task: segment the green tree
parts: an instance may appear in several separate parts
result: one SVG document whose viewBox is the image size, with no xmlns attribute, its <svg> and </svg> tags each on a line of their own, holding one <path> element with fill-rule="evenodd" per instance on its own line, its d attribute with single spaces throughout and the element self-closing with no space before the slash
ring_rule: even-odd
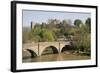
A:
<svg viewBox="0 0 100 73">
<path fill-rule="evenodd" d="M 23 43 L 28 42 L 29 42 L 33 41 L 33 37 L 34 39 L 32 32 L 28 31 L 24 31 L 26 32 L 23 32 L 23 37 L 22 35 L 23 39 Z"/>
<path fill-rule="evenodd" d="M 75 36 L 76 36 L 75 39 L 76 40 L 75 43 L 76 46 L 78 51 L 83 50 L 81 51 L 88 52 L 86 51 L 90 50 L 91 46 L 90 48 L 91 44 L 90 45 L 91 40 L 90 35 L 87 31 L 87 29 L 86 25 L 83 24 L 80 28 L 78 28 L 76 33 Z M 89 54 L 90 54 L 90 53 L 89 52 Z"/>
<path fill-rule="evenodd" d="M 74 25 L 78 27 L 80 27 L 81 24 L 83 24 L 81 20 L 80 19 L 76 19 L 74 22 Z"/>
<path fill-rule="evenodd" d="M 86 19 L 85 23 L 90 33 L 91 31 L 91 18 L 87 18 L 87 21 Z"/>
<path fill-rule="evenodd" d="M 55 40 L 53 34 L 50 30 L 45 30 L 41 32 L 42 34 L 43 41 L 54 41 Z"/>
</svg>

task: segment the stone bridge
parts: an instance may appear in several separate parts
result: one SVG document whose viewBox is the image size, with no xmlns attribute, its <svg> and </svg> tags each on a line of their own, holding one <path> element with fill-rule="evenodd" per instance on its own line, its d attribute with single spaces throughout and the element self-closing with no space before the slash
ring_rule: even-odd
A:
<svg viewBox="0 0 100 73">
<path fill-rule="evenodd" d="M 33 51 L 37 56 L 41 56 L 44 50 L 46 50 L 47 47 L 52 47 L 53 49 L 54 50 L 58 52 L 59 54 L 62 50 L 64 46 L 65 47 L 67 45 L 71 45 L 71 42 L 69 41 L 66 41 L 62 42 L 40 42 L 36 43 L 32 42 L 34 43 L 29 43 L 23 44 L 23 51 L 29 51 L 32 55 Z"/>
</svg>

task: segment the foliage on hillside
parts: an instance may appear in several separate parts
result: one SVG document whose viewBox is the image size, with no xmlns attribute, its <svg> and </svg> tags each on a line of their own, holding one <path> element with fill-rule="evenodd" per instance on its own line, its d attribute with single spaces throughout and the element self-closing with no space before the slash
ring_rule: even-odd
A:
<svg viewBox="0 0 100 73">
<path fill-rule="evenodd" d="M 60 38 L 64 38 L 74 40 L 74 44 L 77 49 L 77 50 L 84 49 L 86 51 L 90 51 L 91 46 L 90 48 L 91 43 L 90 45 L 91 41 L 91 20 L 92 19 L 88 18 L 87 19 L 84 24 L 80 19 L 76 19 L 74 22 L 74 24 L 73 26 L 71 20 L 63 20 L 61 21 L 57 19 L 49 19 L 47 23 L 40 23 L 42 24 L 37 23 L 35 24 L 33 29 L 27 30 L 25 29 L 27 28 L 22 28 L 26 31 L 23 31 L 23 43 L 30 42 L 46 42 L 44 41 L 48 42 L 47 41 L 49 42 L 56 41 Z"/>
</svg>

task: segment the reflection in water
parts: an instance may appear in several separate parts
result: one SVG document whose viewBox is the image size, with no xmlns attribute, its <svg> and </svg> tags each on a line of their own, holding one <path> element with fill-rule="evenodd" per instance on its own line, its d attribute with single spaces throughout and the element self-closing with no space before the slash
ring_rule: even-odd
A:
<svg viewBox="0 0 100 73">
<path fill-rule="evenodd" d="M 61 54 L 52 54 L 44 55 L 33 58 L 27 58 L 23 59 L 23 62 L 43 62 L 54 61 L 58 61 L 71 60 L 83 60 L 90 59 L 90 56 L 83 56 L 77 55 L 73 54 L 75 55 L 71 54 L 59 53 Z"/>
</svg>

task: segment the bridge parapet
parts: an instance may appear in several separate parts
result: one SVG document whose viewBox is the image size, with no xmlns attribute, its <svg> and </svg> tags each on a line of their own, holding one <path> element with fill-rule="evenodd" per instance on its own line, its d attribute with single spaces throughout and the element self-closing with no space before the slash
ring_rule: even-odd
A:
<svg viewBox="0 0 100 73">
<path fill-rule="evenodd" d="M 23 48 L 33 47 L 33 44 L 31 43 L 25 43 L 24 45 L 23 43 Z"/>
<path fill-rule="evenodd" d="M 56 44 L 55 45 L 60 43 L 61 44 L 65 44 L 63 45 L 67 44 L 65 45 L 70 45 L 70 44 L 69 40 L 68 42 L 63 41 L 65 42 L 60 41 L 62 42 L 40 42 L 34 43 L 36 42 L 28 43 L 23 44 L 23 48 L 26 48 L 36 46 L 40 45 L 43 46 L 47 45 L 51 45 L 54 44 L 52 45 Z"/>
</svg>

